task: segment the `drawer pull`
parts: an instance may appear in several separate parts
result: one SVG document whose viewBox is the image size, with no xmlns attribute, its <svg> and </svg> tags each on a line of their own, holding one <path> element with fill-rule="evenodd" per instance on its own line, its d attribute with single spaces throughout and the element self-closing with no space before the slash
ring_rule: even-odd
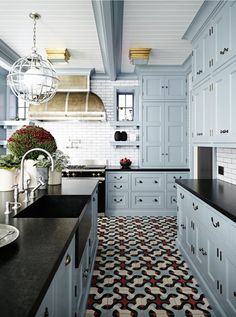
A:
<svg viewBox="0 0 236 317">
<path fill-rule="evenodd" d="M 156 184 L 158 184 L 158 181 L 156 180 L 153 182 Z"/>
<path fill-rule="evenodd" d="M 206 250 L 205 252 L 204 250 L 202 253 L 203 256 L 206 256 L 207 254 Z"/>
<path fill-rule="evenodd" d="M 141 180 L 139 180 L 139 183 L 142 184 L 144 182 Z"/>
<path fill-rule="evenodd" d="M 85 269 L 83 273 L 83 278 L 86 278 L 87 279 L 89 271 L 89 269 Z"/>
<path fill-rule="evenodd" d="M 215 223 L 213 217 L 211 217 L 211 221 L 214 227 L 216 228 L 220 226 L 220 225 L 219 221 Z"/>
<path fill-rule="evenodd" d="M 172 187 L 176 189 L 176 185 L 172 185 L 174 186 Z"/>
<path fill-rule="evenodd" d="M 117 177 L 118 176 L 114 176 L 114 179 L 120 180 L 124 177 L 121 176 Z"/>
<path fill-rule="evenodd" d="M 69 265 L 71 261 L 71 256 L 69 254 L 66 256 L 65 265 L 65 266 Z"/>
<path fill-rule="evenodd" d="M 198 205 L 196 205 L 193 203 L 192 205 L 194 210 L 196 210 L 194 211 L 198 210 Z"/>
<path fill-rule="evenodd" d="M 228 52 L 229 48 L 224 48 L 224 52 Z"/>
<path fill-rule="evenodd" d="M 176 179 L 176 176 L 173 176 L 173 179 Z"/>
<path fill-rule="evenodd" d="M 234 291 L 233 295 L 234 293 L 234 297 L 236 297 L 236 291 Z"/>
<path fill-rule="evenodd" d="M 181 192 L 180 195 L 181 199 L 184 199 L 184 196 Z"/>
<path fill-rule="evenodd" d="M 186 229 L 186 226 L 183 224 L 181 224 L 182 229 Z"/>
<path fill-rule="evenodd" d="M 158 202 L 158 199 L 155 198 L 154 201 L 157 202 Z"/>
<path fill-rule="evenodd" d="M 174 198 L 171 200 L 176 203 L 178 201 Z"/>
<path fill-rule="evenodd" d="M 139 202 L 142 202 L 144 200 L 140 199 L 139 198 Z"/>
<path fill-rule="evenodd" d="M 114 185 L 114 188 L 119 189 L 120 189 L 124 186 L 120 185 L 119 187 L 116 185 Z"/>
<path fill-rule="evenodd" d="M 204 249 L 203 248 L 199 248 L 199 251 L 202 252 L 203 252 Z"/>
<path fill-rule="evenodd" d="M 48 307 L 46 307 L 44 313 L 44 317 L 49 317 Z"/>
<path fill-rule="evenodd" d="M 119 200 L 118 201 L 115 197 L 114 201 L 118 203 L 122 202 L 122 198 Z"/>
<path fill-rule="evenodd" d="M 219 52 L 221 53 L 219 54 L 223 55 L 224 54 L 224 50 Z"/>
</svg>

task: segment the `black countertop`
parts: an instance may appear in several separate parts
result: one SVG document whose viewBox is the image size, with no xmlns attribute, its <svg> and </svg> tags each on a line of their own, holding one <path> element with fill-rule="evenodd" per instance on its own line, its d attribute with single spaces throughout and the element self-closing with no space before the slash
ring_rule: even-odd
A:
<svg viewBox="0 0 236 317">
<path fill-rule="evenodd" d="M 78 226 L 81 218 L 90 200 L 91 194 L 97 182 L 90 182 L 90 188 L 88 182 L 83 182 L 87 187 L 88 195 L 81 195 L 80 197 L 84 202 L 78 212 L 78 217 L 74 218 L 13 218 L 14 214 L 7 216 L 4 215 L 5 203 L 6 199 L 12 201 L 13 192 L 6 192 L 0 193 L 0 223 L 3 223 L 15 226 L 19 230 L 20 234 L 16 241 L 6 246 L 0 248 L 0 317 L 29 317 L 34 316 L 48 288 L 71 241 Z M 40 191 L 42 196 L 43 194 L 57 195 L 61 194 L 61 186 L 49 186 L 48 191 Z M 86 186 L 81 186 L 84 194 Z"/>
<path fill-rule="evenodd" d="M 236 186 L 232 184 L 220 180 L 214 179 L 186 179 L 184 180 L 176 180 L 176 183 L 180 185 L 187 190 L 192 193 L 224 215 L 236 223 Z"/>
<path fill-rule="evenodd" d="M 149 172 L 153 171 L 158 172 L 188 172 L 191 170 L 188 168 L 146 168 L 133 165 L 132 165 L 128 168 L 123 168 L 119 165 L 115 166 L 106 166 L 106 171 L 122 171 L 126 172 L 139 171 L 144 171 Z"/>
</svg>

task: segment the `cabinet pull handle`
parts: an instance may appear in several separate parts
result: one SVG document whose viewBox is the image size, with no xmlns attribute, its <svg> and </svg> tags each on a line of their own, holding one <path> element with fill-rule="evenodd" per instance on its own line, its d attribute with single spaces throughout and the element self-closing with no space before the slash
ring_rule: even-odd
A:
<svg viewBox="0 0 236 317">
<path fill-rule="evenodd" d="M 175 202 L 177 202 L 175 198 L 173 198 L 173 202 L 177 203 Z"/>
<path fill-rule="evenodd" d="M 83 273 L 83 278 L 87 278 L 88 277 L 89 269 L 85 269 Z"/>
<path fill-rule="evenodd" d="M 202 253 L 203 256 L 206 256 L 207 254 L 206 250 L 205 252 L 204 250 Z"/>
<path fill-rule="evenodd" d="M 115 176 L 114 177 L 115 179 L 120 180 L 122 179 L 122 176 L 119 177 Z"/>
<path fill-rule="evenodd" d="M 118 201 L 115 197 L 114 201 L 118 203 L 122 202 L 122 198 L 119 200 Z"/>
<path fill-rule="evenodd" d="M 67 254 L 65 262 L 65 266 L 69 265 L 71 261 L 71 256 L 68 254 Z"/>
<path fill-rule="evenodd" d="M 233 295 L 234 293 L 234 297 L 236 297 L 236 291 L 234 291 Z"/>
<path fill-rule="evenodd" d="M 156 184 L 158 184 L 158 181 L 156 180 L 153 182 Z"/>
<path fill-rule="evenodd" d="M 184 199 L 184 196 L 181 192 L 180 195 L 181 199 Z"/>
<path fill-rule="evenodd" d="M 142 184 L 144 182 L 141 180 L 139 180 L 139 183 Z"/>
<path fill-rule="evenodd" d="M 219 54 L 224 55 L 224 50 L 219 52 L 221 53 Z"/>
<path fill-rule="evenodd" d="M 229 48 L 224 48 L 224 52 L 228 52 Z"/>
<path fill-rule="evenodd" d="M 182 229 L 186 229 L 186 226 L 183 224 L 181 224 Z"/>
<path fill-rule="evenodd" d="M 198 205 L 196 205 L 193 203 L 192 205 L 194 210 L 196 210 L 194 211 L 198 210 Z"/>
<path fill-rule="evenodd" d="M 223 129 L 225 130 L 220 130 L 220 134 L 229 133 L 229 130 L 227 129 Z"/>
<path fill-rule="evenodd" d="M 47 306 L 45 309 L 44 316 L 45 317 L 49 317 L 49 314 Z"/>
<path fill-rule="evenodd" d="M 199 248 L 199 250 L 201 253 L 204 249 L 203 248 Z"/>
<path fill-rule="evenodd" d="M 220 226 L 220 225 L 219 221 L 215 223 L 213 217 L 211 217 L 211 221 L 214 227 L 216 228 Z"/>
<path fill-rule="evenodd" d="M 119 187 L 116 185 L 114 185 L 114 188 L 119 189 L 123 188 L 122 187 L 122 185 L 119 186 Z"/>
</svg>

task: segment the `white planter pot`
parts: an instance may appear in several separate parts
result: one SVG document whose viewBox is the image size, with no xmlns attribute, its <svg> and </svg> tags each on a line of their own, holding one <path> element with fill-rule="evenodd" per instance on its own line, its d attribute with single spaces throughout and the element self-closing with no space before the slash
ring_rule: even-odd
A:
<svg viewBox="0 0 236 317">
<path fill-rule="evenodd" d="M 4 169 L 0 169 L 0 191 L 9 191 L 13 190 L 12 186 L 16 183 L 16 171 L 15 169 L 9 170 Z"/>
<path fill-rule="evenodd" d="M 61 172 L 57 171 L 53 171 L 53 173 L 49 168 L 49 177 L 48 184 L 51 185 L 60 185 L 61 183 Z"/>
</svg>

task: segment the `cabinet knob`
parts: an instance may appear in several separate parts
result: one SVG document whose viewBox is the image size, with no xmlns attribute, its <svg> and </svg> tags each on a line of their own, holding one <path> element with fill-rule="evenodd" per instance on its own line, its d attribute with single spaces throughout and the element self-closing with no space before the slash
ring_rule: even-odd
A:
<svg viewBox="0 0 236 317">
<path fill-rule="evenodd" d="M 171 200 L 176 203 L 178 201 L 174 198 Z"/>
<path fill-rule="evenodd" d="M 203 256 L 206 256 L 207 254 L 206 250 L 205 252 L 204 250 L 202 253 Z"/>
<path fill-rule="evenodd" d="M 66 256 L 65 265 L 65 266 L 69 265 L 71 261 L 71 256 L 69 254 Z"/>
<path fill-rule="evenodd" d="M 224 50 L 219 52 L 221 53 L 219 54 L 224 55 Z"/>
<path fill-rule="evenodd" d="M 236 291 L 234 291 L 233 295 L 234 293 L 234 297 L 236 297 Z"/>
<path fill-rule="evenodd" d="M 163 85 L 162 88 L 165 88 Z"/>
<path fill-rule="evenodd" d="M 229 48 L 224 48 L 224 52 L 228 52 Z"/>
<path fill-rule="evenodd" d="M 163 156 L 166 154 L 164 153 L 160 154 Z"/>
<path fill-rule="evenodd" d="M 144 182 L 141 180 L 139 180 L 139 183 L 142 184 Z"/>
<path fill-rule="evenodd" d="M 168 87 L 169 86 L 164 87 L 167 89 Z"/>
<path fill-rule="evenodd" d="M 153 182 L 156 184 L 158 184 L 158 181 L 156 180 Z"/>
<path fill-rule="evenodd" d="M 97 198 L 93 197 L 93 201 L 96 201 L 96 199 Z"/>
<path fill-rule="evenodd" d="M 116 185 L 114 185 L 114 188 L 119 189 L 123 188 L 122 187 L 122 185 L 119 186 L 119 187 Z"/>
<path fill-rule="evenodd" d="M 168 153 L 165 153 L 166 156 L 168 156 Z"/>
<path fill-rule="evenodd" d="M 139 202 L 142 202 L 144 200 L 140 199 L 139 198 Z"/>
<path fill-rule="evenodd" d="M 154 201 L 157 202 L 158 202 L 158 199 L 155 198 Z"/>
<path fill-rule="evenodd" d="M 172 187 L 176 189 L 176 185 L 172 185 L 174 186 Z"/>
<path fill-rule="evenodd" d="M 87 279 L 89 271 L 89 269 L 85 269 L 83 273 L 83 278 L 86 278 Z"/>
</svg>

